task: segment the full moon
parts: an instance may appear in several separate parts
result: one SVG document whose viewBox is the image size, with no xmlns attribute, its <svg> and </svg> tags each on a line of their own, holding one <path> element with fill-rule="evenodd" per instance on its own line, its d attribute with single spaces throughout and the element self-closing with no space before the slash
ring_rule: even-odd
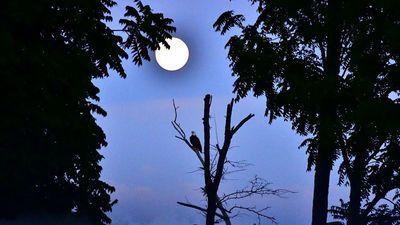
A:
<svg viewBox="0 0 400 225">
<path fill-rule="evenodd" d="M 167 49 L 164 45 L 160 44 L 160 49 L 155 51 L 155 57 L 158 64 L 164 69 L 170 71 L 175 71 L 180 69 L 187 63 L 189 56 L 189 50 L 187 46 L 181 39 L 174 37 L 171 38 L 173 39 L 167 39 L 167 43 L 170 45 L 170 49 Z"/>
</svg>

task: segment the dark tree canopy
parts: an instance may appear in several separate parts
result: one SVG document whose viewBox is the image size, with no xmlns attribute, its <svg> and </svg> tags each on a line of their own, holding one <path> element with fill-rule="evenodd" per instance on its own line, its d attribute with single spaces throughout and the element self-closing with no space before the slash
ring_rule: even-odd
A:
<svg viewBox="0 0 400 225">
<path fill-rule="evenodd" d="M 267 113 L 271 121 L 278 117 L 282 117 L 292 122 L 293 127 L 299 134 L 313 136 L 303 142 L 302 146 L 306 146 L 309 157 L 308 169 L 315 165 L 315 175 L 313 211 L 313 225 L 325 224 L 330 171 L 334 162 L 344 149 L 349 152 L 351 148 L 347 141 L 351 135 L 359 133 L 359 127 L 366 136 L 364 140 L 374 140 L 384 133 L 385 139 L 399 140 L 398 131 L 399 127 L 400 59 L 400 22 L 399 1 L 391 0 L 344 1 L 338 0 L 310 1 L 300 0 L 250 0 L 251 4 L 256 5 L 259 16 L 253 24 L 246 25 L 244 16 L 235 14 L 231 11 L 223 12 L 214 25 L 215 29 L 223 34 L 233 27 L 239 28 L 240 34 L 232 36 L 226 46 L 229 50 L 228 55 L 231 62 L 232 74 L 237 78 L 234 84 L 234 89 L 239 99 L 252 93 L 256 96 L 267 96 Z M 373 147 L 359 145 L 355 148 L 370 151 Z"/>
<path fill-rule="evenodd" d="M 160 42 L 169 36 L 176 29 L 170 26 L 173 20 L 164 18 L 161 14 L 153 13 L 149 7 L 136 0 L 132 1 L 133 7 L 127 6 L 126 19 L 120 21 L 124 26 L 123 31 L 128 32 L 128 39 L 124 40 L 107 26 L 106 22 L 111 21 L 110 8 L 116 4 L 113 0 L 42 0 L 38 1 L 19 0 L 15 1 L 5 1 L 0 9 L 0 72 L 0 100 L 1 104 L 0 117 L 0 196 L 2 202 L 0 209 L 0 218 L 14 218 L 21 213 L 40 210 L 68 214 L 73 211 L 96 224 L 103 224 L 112 222 L 105 213 L 110 210 L 115 201 L 109 197 L 115 188 L 100 180 L 101 167 L 98 162 L 103 158 L 98 149 L 107 145 L 106 138 L 101 128 L 97 125 L 93 114 L 106 115 L 105 111 L 93 102 L 99 101 L 99 89 L 92 83 L 92 79 L 107 77 L 109 69 L 114 70 L 122 77 L 126 76 L 120 61 L 129 57 L 124 48 L 131 48 L 135 64 L 142 64 L 142 59 L 149 59 L 147 49 L 155 50 Z"/>
</svg>

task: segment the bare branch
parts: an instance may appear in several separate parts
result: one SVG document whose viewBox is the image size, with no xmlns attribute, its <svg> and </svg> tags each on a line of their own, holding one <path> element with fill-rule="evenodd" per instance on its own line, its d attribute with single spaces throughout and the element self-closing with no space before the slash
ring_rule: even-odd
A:
<svg viewBox="0 0 400 225">
<path fill-rule="evenodd" d="M 226 159 L 225 164 L 234 168 L 236 168 L 241 169 L 246 168 L 252 165 L 251 163 L 248 163 L 244 160 L 237 161 L 231 160 Z"/>
<path fill-rule="evenodd" d="M 174 115 L 174 120 L 171 122 L 175 129 L 180 135 L 183 139 L 186 139 L 186 135 L 184 131 L 181 127 L 179 123 L 177 121 L 177 115 L 178 117 L 177 111 L 179 107 L 177 107 L 174 100 L 173 99 Z"/>
<path fill-rule="evenodd" d="M 207 209 L 194 205 L 189 203 L 177 202 L 177 204 L 187 207 L 196 209 L 203 212 L 207 212 Z M 224 219 L 224 216 L 218 213 L 216 213 L 216 216 L 221 217 L 219 218 Z"/>
<path fill-rule="evenodd" d="M 218 131 L 216 119 L 215 115 L 214 113 L 213 121 L 214 119 L 215 132 L 217 144 L 217 147 L 219 144 Z M 218 147 L 216 148 L 218 149 Z"/>
<path fill-rule="evenodd" d="M 204 168 L 204 161 L 199 151 L 195 151 L 193 147 L 188 140 L 184 131 L 180 124 L 177 122 L 178 114 L 178 106 L 176 106 L 175 102 L 173 99 L 174 115 L 174 119 L 171 123 L 176 131 L 177 131 L 178 135 L 175 135 L 176 138 L 184 142 L 196 155 L 201 163 L 203 168 Z"/>
<path fill-rule="evenodd" d="M 232 115 L 234 99 L 227 105 L 226 112 L 224 139 L 222 147 L 220 147 L 218 141 L 215 146 L 211 145 L 210 140 L 210 111 L 212 99 L 211 95 L 206 95 L 204 99 L 204 112 L 203 117 L 204 139 L 204 161 L 199 151 L 194 151 L 202 164 L 204 173 L 204 182 L 205 186 L 200 188 L 207 199 L 207 208 L 203 208 L 199 206 L 188 203 L 178 202 L 180 205 L 195 209 L 206 215 L 206 224 L 214 224 L 215 220 L 215 216 L 224 221 L 226 225 L 231 225 L 231 219 L 238 215 L 241 211 L 250 212 L 256 215 L 258 219 L 265 218 L 276 224 L 275 218 L 271 216 L 266 215 L 265 212 L 269 207 L 258 210 L 255 206 L 249 207 L 238 205 L 234 206 L 227 210 L 229 200 L 238 200 L 249 197 L 256 196 L 274 195 L 280 197 L 284 194 L 291 191 L 280 189 L 275 190 L 268 187 L 269 183 L 262 179 L 256 176 L 247 187 L 237 190 L 232 193 L 223 195 L 222 198 L 218 195 L 219 186 L 221 181 L 227 174 L 244 170 L 249 164 L 244 161 L 234 161 L 227 159 L 228 152 L 231 148 L 231 143 L 233 135 L 248 121 L 255 115 L 250 114 L 244 118 L 235 126 L 231 126 Z M 187 146 L 193 150 L 193 147 L 187 138 L 183 128 L 177 121 L 178 116 L 177 112 L 178 108 L 173 100 L 174 112 L 175 112 L 174 119 L 171 123 L 177 132 L 176 138 L 184 142 Z"/>
<path fill-rule="evenodd" d="M 258 224 L 261 224 L 261 218 L 267 219 L 268 220 L 274 224 L 277 224 L 275 217 L 266 215 L 265 212 L 271 207 L 266 207 L 259 210 L 254 206 L 252 207 L 247 207 L 236 205 L 229 209 L 229 212 L 231 212 L 236 209 L 237 209 L 250 212 L 251 213 L 256 215 L 258 219 Z"/>
<path fill-rule="evenodd" d="M 216 170 L 214 183 L 215 183 L 217 190 L 218 188 L 221 180 L 223 176 L 224 171 L 224 167 L 228 151 L 230 148 L 231 141 L 234 133 L 235 133 L 249 120 L 255 115 L 253 114 L 249 114 L 248 116 L 241 120 L 241 122 L 235 127 L 231 128 L 231 124 L 232 112 L 234 103 L 234 99 L 231 99 L 231 101 L 227 106 L 226 113 L 225 130 L 224 143 L 220 152 L 220 154 L 217 165 L 217 170 Z"/>
<path fill-rule="evenodd" d="M 386 193 L 383 193 L 381 192 L 376 194 L 372 201 L 371 201 L 366 204 L 367 208 L 363 211 L 363 217 L 367 217 L 369 213 L 373 210 L 375 206 L 380 200 L 386 196 Z"/>
<path fill-rule="evenodd" d="M 293 192 L 288 190 L 282 189 L 273 189 L 269 188 L 270 183 L 261 178 L 255 176 L 253 180 L 249 181 L 250 184 L 244 188 L 240 189 L 228 194 L 224 194 L 222 198 L 221 199 L 222 202 L 226 202 L 232 200 L 236 200 L 246 198 L 253 196 L 258 196 L 263 197 L 266 195 L 272 195 L 280 197 L 283 197 L 284 194 L 291 193 L 295 193 Z"/>
<path fill-rule="evenodd" d="M 236 126 L 232 127 L 231 135 L 233 136 L 245 123 L 253 117 L 254 117 L 254 114 L 250 114 L 241 121 L 240 122 L 236 127 L 234 127 Z"/>
<path fill-rule="evenodd" d="M 396 203 L 389 199 L 385 197 L 382 199 L 385 200 L 389 202 L 395 206 L 398 205 Z"/>
<path fill-rule="evenodd" d="M 229 220 L 233 217 L 229 215 L 228 216 L 228 212 L 223 205 L 223 204 L 220 199 L 218 195 L 217 196 L 217 207 L 221 212 L 224 217 L 223 219 L 226 225 L 231 225 L 231 220 Z"/>
</svg>

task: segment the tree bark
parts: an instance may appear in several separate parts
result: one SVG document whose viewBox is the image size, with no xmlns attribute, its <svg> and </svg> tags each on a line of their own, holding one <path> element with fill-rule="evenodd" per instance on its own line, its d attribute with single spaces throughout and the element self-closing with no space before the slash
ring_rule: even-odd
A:
<svg viewBox="0 0 400 225">
<path fill-rule="evenodd" d="M 335 145 L 335 135 L 337 123 L 336 114 L 336 105 L 338 77 L 340 69 L 341 37 L 341 23 L 340 18 L 341 0 L 328 0 L 327 17 L 327 47 L 326 49 L 327 53 L 326 64 L 324 65 L 325 73 L 324 87 L 326 87 L 322 94 L 323 98 L 321 105 L 320 117 L 319 136 L 319 147 L 316 160 L 314 183 L 313 210 L 312 211 L 312 225 L 326 225 L 327 221 L 328 207 L 328 201 L 330 174 L 332 167 L 336 148 Z"/>
<path fill-rule="evenodd" d="M 320 148 L 318 152 L 317 160 L 315 168 L 314 185 L 313 201 L 312 218 L 312 225 L 325 225 L 327 221 L 328 198 L 329 190 L 329 186 L 330 174 L 332 167 L 329 162 L 331 157 L 330 157 L 332 150 L 330 149 L 326 149 Z"/>
<path fill-rule="evenodd" d="M 361 128 L 358 133 L 359 133 L 355 146 L 353 149 L 355 152 L 355 156 L 353 166 L 349 172 L 350 192 L 349 210 L 349 214 L 348 218 L 347 225 L 365 225 L 365 219 L 361 215 L 361 208 L 362 194 L 363 184 L 362 180 L 366 175 L 366 168 L 368 155 L 367 148 L 368 150 L 367 138 L 368 140 L 368 135 L 364 133 L 364 129 Z"/>
<path fill-rule="evenodd" d="M 349 211 L 349 215 L 347 223 L 347 225 L 360 225 L 364 224 L 361 221 L 360 215 L 361 201 L 361 194 L 362 182 L 361 184 L 362 175 L 360 165 L 361 156 L 357 154 L 355 161 L 354 167 L 352 172 L 349 178 L 350 184 L 350 194 Z"/>
<path fill-rule="evenodd" d="M 210 110 L 212 99 L 211 95 L 206 95 L 204 99 L 204 114 L 203 118 L 204 136 L 204 165 L 205 190 L 207 197 L 207 204 L 206 221 L 206 225 L 214 225 L 215 221 L 216 210 L 217 190 L 211 177 L 210 164 L 210 126 L 209 122 L 210 116 Z"/>
<path fill-rule="evenodd" d="M 227 153 L 229 149 L 232 136 L 231 125 L 231 119 L 233 104 L 233 99 L 227 106 L 227 111 L 225 125 L 225 134 L 224 143 L 222 149 L 220 150 L 220 154 L 218 160 L 217 167 L 214 178 L 211 184 L 208 188 L 206 188 L 208 199 L 208 203 L 206 221 L 206 225 L 214 225 L 215 218 L 215 214 L 217 207 L 217 194 L 219 187 L 223 174 L 223 170 L 225 163 Z M 206 114 L 204 116 L 206 119 Z M 207 116 L 209 119 L 209 114 Z M 208 126 L 209 128 L 209 123 Z"/>
<path fill-rule="evenodd" d="M 215 189 L 210 187 L 209 188 L 207 195 L 207 204 L 206 221 L 206 225 L 214 225 L 215 223 L 215 218 L 217 206 L 217 200 L 216 191 L 212 190 Z"/>
</svg>

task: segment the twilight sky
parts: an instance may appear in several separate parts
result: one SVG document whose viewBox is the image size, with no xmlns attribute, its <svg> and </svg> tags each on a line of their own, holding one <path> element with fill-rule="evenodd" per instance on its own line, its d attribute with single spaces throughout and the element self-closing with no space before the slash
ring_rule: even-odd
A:
<svg viewBox="0 0 400 225">
<path fill-rule="evenodd" d="M 177 30 L 175 36 L 186 42 L 190 52 L 189 62 L 183 69 L 173 72 L 166 71 L 159 67 L 154 59 L 138 68 L 129 60 L 123 64 L 128 75 L 126 79 L 120 79 L 114 71 L 108 79 L 94 81 L 100 89 L 100 104 L 109 114 L 104 118 L 98 117 L 98 122 L 106 134 L 109 145 L 100 152 L 106 157 L 101 163 L 103 167 L 102 179 L 115 186 L 117 190 L 112 196 L 120 200 L 110 215 L 113 220 L 112 225 L 182 225 L 203 224 L 203 217 L 194 210 L 177 205 L 176 201 L 189 200 L 193 203 L 204 204 L 199 188 L 204 184 L 200 172 L 193 173 L 199 166 L 197 158 L 184 144 L 174 137 L 175 133 L 170 123 L 173 118 L 172 98 L 179 106 L 179 121 L 188 134 L 194 129 L 202 141 L 202 122 L 203 96 L 208 93 L 213 95 L 212 115 L 215 115 L 220 141 L 222 137 L 226 104 L 234 97 L 232 85 L 234 80 L 229 69 L 224 46 L 230 33 L 224 37 L 213 31 L 212 24 L 222 12 L 231 9 L 244 14 L 250 22 L 256 17 L 256 13 L 246 0 L 227 1 L 197 0 L 174 0 L 154 1 L 147 0 L 154 10 L 174 19 Z M 292 131 L 289 123 L 279 119 L 270 126 L 264 116 L 265 106 L 265 98 L 248 97 L 234 106 L 233 119 L 235 123 L 249 113 L 257 114 L 235 136 L 232 145 L 236 147 L 229 153 L 232 159 L 245 160 L 252 165 L 247 171 L 235 174 L 221 186 L 221 190 L 233 190 L 241 187 L 256 174 L 272 183 L 271 188 L 283 188 L 298 192 L 290 195 L 285 198 L 267 197 L 263 199 L 249 199 L 248 204 L 271 207 L 269 215 L 275 216 L 281 225 L 306 225 L 310 223 L 314 172 L 306 172 L 307 157 L 304 149 L 296 149 L 302 139 Z M 337 174 L 334 170 L 331 178 L 330 205 L 337 203 L 339 198 L 347 198 L 343 188 L 336 187 Z M 124 7 L 134 1 L 117 0 L 118 6 L 113 9 L 114 22 L 110 26 L 118 28 L 117 22 L 124 12 Z M 233 220 L 234 224 L 252 224 L 257 221 L 254 217 L 243 215 Z M 214 128 L 212 134 L 215 143 Z"/>
</svg>

